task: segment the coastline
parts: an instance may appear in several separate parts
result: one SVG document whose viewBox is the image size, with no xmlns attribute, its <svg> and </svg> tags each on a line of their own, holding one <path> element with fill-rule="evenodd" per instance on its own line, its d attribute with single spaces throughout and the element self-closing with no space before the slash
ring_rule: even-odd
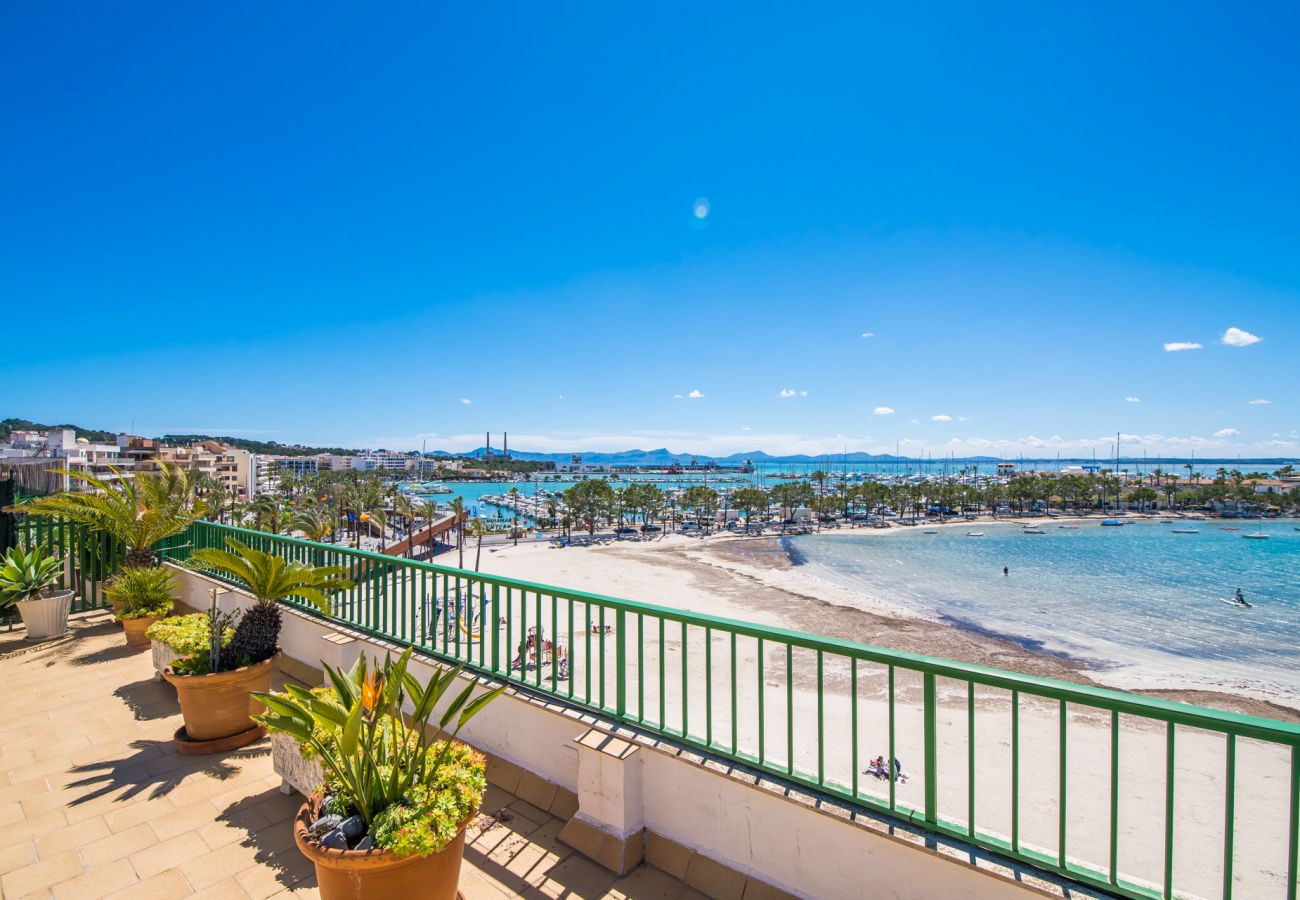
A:
<svg viewBox="0 0 1300 900">
<path fill-rule="evenodd" d="M 1028 642 L 990 633 L 971 623 L 931 619 L 901 607 L 886 598 L 838 586 L 796 563 L 780 535 L 741 535 L 722 533 L 705 536 L 667 535 L 644 541 L 609 541 L 555 551 L 548 542 L 526 542 L 518 546 L 484 547 L 483 570 L 491 573 L 603 593 L 634 600 L 796 630 L 898 650 L 1092 686 L 1108 687 L 1240 713 L 1300 723 L 1300 709 L 1286 703 L 1202 686 L 1173 688 L 1151 682 L 1108 680 L 1102 664 L 1032 647 Z M 906 529 L 852 529 L 850 535 L 874 534 L 883 540 Z M 987 518 L 974 522 L 963 520 L 924 527 L 946 528 L 994 523 Z M 1061 518 L 1050 519 L 1054 524 L 1090 520 Z"/>
</svg>

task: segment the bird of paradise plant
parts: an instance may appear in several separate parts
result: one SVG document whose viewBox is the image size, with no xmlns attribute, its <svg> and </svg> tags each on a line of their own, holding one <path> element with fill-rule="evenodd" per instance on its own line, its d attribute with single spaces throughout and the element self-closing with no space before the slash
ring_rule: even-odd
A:
<svg viewBox="0 0 1300 900">
<path fill-rule="evenodd" d="M 483 759 L 455 741 L 460 729 L 504 690 L 504 686 L 474 696 L 479 681 L 472 679 L 443 709 L 434 728 L 428 727 L 439 703 L 460 678 L 462 665 L 439 673 L 423 685 L 407 669 L 412 650 L 408 648 L 399 659 L 370 663 L 363 654 L 348 672 L 323 664 L 331 691 L 319 691 L 288 683 L 285 693 L 253 693 L 268 711 L 253 718 L 271 730 L 287 733 L 309 747 L 324 768 L 331 813 L 360 816 L 378 848 L 427 854 L 442 848 L 482 799 L 471 787 L 481 781 Z M 410 832 L 393 826 L 397 823 L 421 822 L 427 825 L 434 817 L 441 821 L 440 831 L 412 844 Z M 408 718 L 401 712 L 408 698 L 413 708 Z"/>
</svg>

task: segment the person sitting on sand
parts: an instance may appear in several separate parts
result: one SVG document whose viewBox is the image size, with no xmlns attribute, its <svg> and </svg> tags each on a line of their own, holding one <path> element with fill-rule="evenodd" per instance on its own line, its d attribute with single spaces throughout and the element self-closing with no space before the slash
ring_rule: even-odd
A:
<svg viewBox="0 0 1300 900">
<path fill-rule="evenodd" d="M 907 775 L 902 772 L 900 761 L 895 757 L 893 761 L 893 776 L 895 781 L 899 783 L 906 783 L 907 779 Z"/>
<path fill-rule="evenodd" d="M 868 768 L 864 770 L 866 774 L 869 774 L 878 779 L 882 779 L 887 777 L 883 755 L 881 755 L 870 761 Z"/>
</svg>

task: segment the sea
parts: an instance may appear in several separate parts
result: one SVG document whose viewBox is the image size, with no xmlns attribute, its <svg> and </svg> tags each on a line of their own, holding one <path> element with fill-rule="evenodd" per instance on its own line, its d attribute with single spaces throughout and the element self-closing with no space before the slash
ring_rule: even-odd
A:
<svg viewBox="0 0 1300 900">
<path fill-rule="evenodd" d="M 1300 700 L 1300 520 L 1136 520 L 1117 527 L 1101 526 L 1097 519 L 1079 521 L 1077 528 L 1063 528 L 1051 519 L 1039 521 L 1044 534 L 1023 534 L 1023 523 L 946 527 L 927 534 L 922 526 L 872 533 L 837 531 L 785 538 L 786 550 L 810 573 L 926 617 L 1012 641 L 1024 647 L 1081 661 L 1115 687 L 1152 688 L 1201 686 L 1294 704 Z M 1239 587 L 1251 608 L 1225 603 Z M 1246 539 L 1257 532 L 1268 538 Z"/>
</svg>

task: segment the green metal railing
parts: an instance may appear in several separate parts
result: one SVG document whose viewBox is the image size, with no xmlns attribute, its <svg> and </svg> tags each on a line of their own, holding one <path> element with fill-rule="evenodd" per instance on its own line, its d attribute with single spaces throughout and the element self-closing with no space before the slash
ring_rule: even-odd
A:
<svg viewBox="0 0 1300 900">
<path fill-rule="evenodd" d="M 332 617 L 354 628 L 425 652 L 822 792 L 1103 890 L 1126 897 L 1256 896 L 1261 871 L 1272 872 L 1269 889 L 1296 900 L 1300 803 L 1300 726 L 716 617 L 204 522 L 175 539 L 166 556 L 183 561 L 194 547 L 221 547 L 229 536 L 291 560 L 344 567 L 355 585 L 332 598 Z M 1208 784 L 1222 791 L 1220 825 L 1179 825 L 1179 799 Z M 1238 780 L 1267 776 L 1282 800 L 1266 809 L 1242 809 Z M 899 755 L 920 761 L 913 778 L 873 777 L 863 770 L 873 746 L 890 773 Z M 1253 830 L 1251 841 L 1236 840 L 1244 824 Z"/>
<path fill-rule="evenodd" d="M 12 517 L 17 545 L 26 548 L 37 547 L 64 558 L 64 568 L 58 584 L 61 589 L 71 588 L 76 591 L 71 608 L 74 613 L 100 608 L 106 605 L 102 596 L 102 582 L 120 568 L 124 554 L 122 546 L 110 536 L 81 525 L 70 524 L 62 519 L 16 513 Z M 11 628 L 18 620 L 16 611 L 11 607 L 2 621 Z"/>
</svg>

